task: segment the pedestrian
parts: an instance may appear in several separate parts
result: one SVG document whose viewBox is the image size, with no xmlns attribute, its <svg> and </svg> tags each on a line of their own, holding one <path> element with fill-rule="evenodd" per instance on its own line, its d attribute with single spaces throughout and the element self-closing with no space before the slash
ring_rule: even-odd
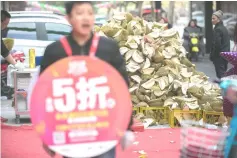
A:
<svg viewBox="0 0 237 158">
<path fill-rule="evenodd" d="M 213 35 L 212 46 L 211 50 L 210 59 L 213 63 L 214 64 L 217 78 L 219 79 L 223 76 L 226 71 L 228 67 L 228 62 L 222 57 L 220 55 L 221 52 L 229 52 L 230 50 L 230 38 L 228 32 L 226 28 L 223 24 L 222 17 L 223 19 L 223 13 L 221 10 L 217 10 L 219 11 L 214 12 L 212 16 L 212 22 L 215 26 L 213 30 Z"/>
<path fill-rule="evenodd" d="M 67 19 L 72 26 L 72 31 L 70 35 L 66 37 L 64 43 L 61 41 L 57 41 L 49 45 L 46 49 L 40 65 L 40 74 L 51 65 L 61 59 L 66 58 L 70 54 L 74 56 L 83 55 L 89 55 L 91 44 L 92 46 L 94 34 L 92 32 L 93 27 L 95 19 L 94 18 L 94 12 L 92 2 L 88 1 L 70 1 L 65 3 L 65 8 L 67 16 Z M 111 65 L 119 72 L 126 82 L 129 87 L 128 75 L 125 67 L 125 62 L 119 50 L 118 44 L 114 40 L 104 37 L 100 37 L 99 40 L 98 47 L 96 50 L 96 57 L 106 62 Z M 116 154 L 115 151 L 115 147 L 106 153 L 95 158 L 114 158 Z M 44 149 L 51 155 L 54 155 L 55 153 L 49 149 L 46 145 L 43 145 Z M 132 123 L 132 118 L 127 130 L 130 131 Z M 66 48 L 65 44 L 66 42 L 69 49 L 64 49 Z M 70 49 L 71 47 L 71 51 L 66 51 Z"/>
<path fill-rule="evenodd" d="M 9 52 L 11 51 L 9 50 L 8 50 L 3 41 L 2 36 L 1 37 L 1 56 L 6 59 L 8 63 L 12 64 L 16 69 L 22 69 L 22 65 L 21 63 L 17 63 Z M 1 31 L 7 28 L 8 25 L 11 17 L 11 15 L 9 14 L 10 13 L 4 10 L 1 10 Z"/>
<path fill-rule="evenodd" d="M 15 60 L 10 53 L 11 50 L 8 49 L 11 47 L 8 47 L 4 44 L 3 37 L 5 35 L 1 34 L 1 56 L 6 60 L 2 60 L 1 63 L 2 71 L 3 69 L 1 76 L 1 88 L 2 86 L 1 92 L 1 96 L 5 96 L 9 99 L 13 98 L 12 97 L 13 92 L 13 88 L 10 87 L 6 84 L 8 83 L 7 78 L 7 72 L 8 68 L 6 67 L 10 66 L 14 69 L 20 70 L 24 69 L 24 64 L 20 62 L 16 62 Z M 4 29 L 5 31 L 9 23 L 11 16 L 7 11 L 3 10 L 1 10 L 1 30 L 2 34 Z M 1 118 L 1 121 L 8 121 L 5 119 Z M 4 68 L 5 67 L 7 68 Z"/>
</svg>

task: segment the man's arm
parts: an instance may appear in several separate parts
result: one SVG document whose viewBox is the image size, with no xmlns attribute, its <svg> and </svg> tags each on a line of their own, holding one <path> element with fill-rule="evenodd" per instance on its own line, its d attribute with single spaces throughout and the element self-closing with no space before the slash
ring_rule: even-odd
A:
<svg viewBox="0 0 237 158">
<path fill-rule="evenodd" d="M 4 57 L 2 58 L 6 58 L 9 54 L 9 51 L 6 47 L 2 39 L 1 40 L 1 55 Z"/>
<path fill-rule="evenodd" d="M 45 52 L 41 61 L 40 68 L 40 74 L 52 64 L 53 64 L 55 57 L 52 56 L 53 51 L 52 49 L 52 45 L 50 45 L 46 47 Z"/>
<path fill-rule="evenodd" d="M 8 49 L 6 47 L 2 39 L 1 40 L 1 54 L 10 64 L 15 65 L 16 63 L 16 62 L 13 58 L 11 54 L 10 54 Z"/>
<path fill-rule="evenodd" d="M 222 37 L 221 30 L 216 30 L 215 32 L 214 41 L 214 45 L 213 49 L 214 49 L 212 53 L 215 53 L 212 55 L 217 56 L 220 54 L 221 48 L 221 43 L 222 45 L 221 41 Z"/>
<path fill-rule="evenodd" d="M 10 53 L 7 57 L 4 58 L 11 64 L 14 65 L 16 65 L 16 62 Z"/>
</svg>

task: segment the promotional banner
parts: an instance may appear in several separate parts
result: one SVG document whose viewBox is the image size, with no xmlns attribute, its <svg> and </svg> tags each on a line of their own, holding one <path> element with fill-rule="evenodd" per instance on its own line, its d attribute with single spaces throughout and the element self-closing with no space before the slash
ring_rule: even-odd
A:
<svg viewBox="0 0 237 158">
<path fill-rule="evenodd" d="M 95 58 L 83 56 L 76 56 L 63 59 L 55 63 L 44 71 L 40 76 L 32 92 L 32 95 L 30 99 L 30 109 L 31 118 L 37 132 L 40 136 L 43 142 L 52 150 L 62 155 L 69 157 L 92 157 L 100 155 L 108 151 L 117 145 L 127 128 L 129 123 L 132 111 L 132 107 L 131 100 L 127 85 L 124 80 L 114 68 L 102 60 Z"/>
</svg>

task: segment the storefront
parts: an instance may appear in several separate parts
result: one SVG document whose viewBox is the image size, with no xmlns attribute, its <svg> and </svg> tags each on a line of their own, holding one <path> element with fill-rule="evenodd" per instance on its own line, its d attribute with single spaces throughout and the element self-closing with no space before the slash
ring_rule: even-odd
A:
<svg viewBox="0 0 237 158">
<path fill-rule="evenodd" d="M 5 10 L 9 11 L 9 2 L 7 1 L 1 1 L 1 10 Z"/>
<path fill-rule="evenodd" d="M 24 11 L 26 7 L 26 2 L 24 1 L 1 1 L 1 10 L 12 11 Z"/>
</svg>

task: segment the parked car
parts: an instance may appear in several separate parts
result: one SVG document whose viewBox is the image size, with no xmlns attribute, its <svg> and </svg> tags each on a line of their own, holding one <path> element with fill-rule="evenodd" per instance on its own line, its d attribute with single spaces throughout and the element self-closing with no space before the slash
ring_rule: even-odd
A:
<svg viewBox="0 0 237 158">
<path fill-rule="evenodd" d="M 204 17 L 204 15 L 203 11 L 196 11 L 192 12 L 192 17 L 195 16 L 200 16 Z"/>
<path fill-rule="evenodd" d="M 67 21 L 64 15 L 52 12 L 53 11 L 18 11 L 14 12 L 10 12 L 11 15 L 11 19 L 7 29 L 2 31 L 2 36 L 5 38 L 14 38 L 14 44 L 13 51 L 20 51 L 24 53 L 26 59 L 24 62 L 28 67 L 29 49 L 34 48 L 36 51 L 36 56 L 43 56 L 44 51 L 47 46 L 53 42 L 60 39 L 63 36 L 67 35 L 71 32 L 72 28 L 70 24 Z M 103 25 L 106 21 L 106 16 L 96 16 L 96 25 Z"/>
<path fill-rule="evenodd" d="M 26 61 L 25 59 L 24 63 L 28 68 L 29 62 L 28 63 L 29 56 L 29 49 L 35 49 L 36 53 L 36 56 L 43 56 L 44 51 L 47 46 L 53 42 L 70 33 L 72 29 L 71 25 L 65 20 L 67 19 L 61 19 L 47 18 L 43 17 L 41 18 L 31 17 L 24 18 L 26 17 L 21 17 L 17 18 L 13 18 L 11 19 L 7 29 L 5 31 L 5 37 L 8 38 L 13 38 L 14 40 L 14 46 L 12 50 L 15 51 L 20 51 L 24 53 L 25 55 Z"/>
<path fill-rule="evenodd" d="M 234 16 L 229 18 L 225 20 L 223 20 L 224 25 L 227 26 L 230 24 L 228 23 L 236 22 L 237 20 L 237 15 Z"/>
<path fill-rule="evenodd" d="M 63 14 L 59 14 L 52 11 L 13 11 L 8 13 L 12 14 L 11 15 L 11 19 L 20 18 L 48 18 L 65 20 L 65 15 Z"/>
<path fill-rule="evenodd" d="M 36 54 L 39 58 L 43 56 L 45 48 L 51 43 L 65 35 L 68 35 L 71 31 L 72 28 L 63 15 L 54 14 L 53 12 L 36 12 L 34 11 L 28 12 L 22 11 L 24 12 L 10 12 L 11 16 L 10 22 L 7 28 L 1 31 L 3 38 L 14 38 L 14 44 L 13 48 L 10 53 L 14 55 L 17 53 L 22 55 L 18 56 L 17 55 L 17 59 L 24 63 L 27 68 L 29 65 L 29 50 L 34 47 Z M 10 98 L 11 98 L 12 94 L 12 89 L 5 84 L 7 83 L 5 74 L 2 70 L 1 81 L 1 86 L 3 87 L 1 90 L 1 94 Z M 5 59 L 1 57 L 1 63 L 5 63 Z"/>
<path fill-rule="evenodd" d="M 196 11 L 192 13 L 192 19 L 196 19 L 199 26 L 204 28 L 205 24 L 205 19 L 204 18 L 205 16 L 203 12 L 201 11 Z"/>
<path fill-rule="evenodd" d="M 102 16 L 98 15 L 96 16 L 95 17 L 95 25 L 100 26 L 101 26 L 107 22 L 107 20 L 106 16 Z"/>
<path fill-rule="evenodd" d="M 223 21 L 223 22 L 226 27 L 231 38 L 232 40 L 234 37 L 234 31 L 237 20 L 237 15 L 236 15 L 234 16 L 233 16 Z"/>
<path fill-rule="evenodd" d="M 236 16 L 236 14 L 230 13 L 224 13 L 223 16 L 223 21 L 227 20 Z"/>
</svg>

